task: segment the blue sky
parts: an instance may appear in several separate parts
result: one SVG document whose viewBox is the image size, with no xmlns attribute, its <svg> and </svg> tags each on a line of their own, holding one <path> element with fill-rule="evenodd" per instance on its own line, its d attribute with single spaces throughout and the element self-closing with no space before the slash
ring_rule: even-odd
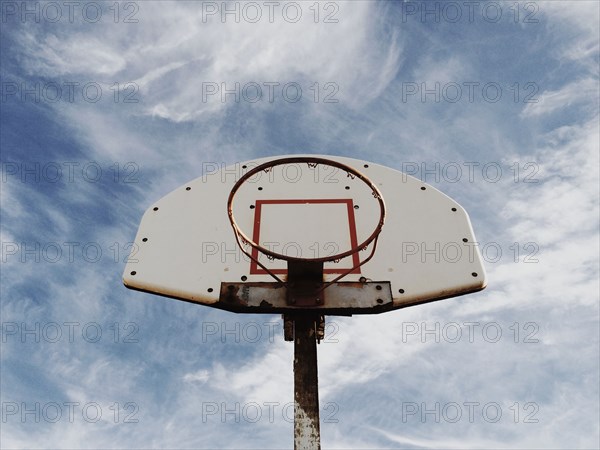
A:
<svg viewBox="0 0 600 450">
<path fill-rule="evenodd" d="M 120 283 L 124 264 L 142 214 L 154 201 L 201 174 L 206 163 L 226 164 L 279 154 L 314 153 L 354 157 L 408 171 L 456 199 L 469 213 L 487 265 L 489 287 L 480 293 L 376 316 L 330 319 L 329 338 L 318 347 L 323 448 L 597 448 L 599 444 L 599 308 L 598 257 L 599 132 L 598 127 L 599 7 L 596 1 L 474 2 L 278 2 L 269 21 L 269 7 L 259 1 L 260 19 L 246 3 L 229 2 L 226 7 L 241 12 L 222 16 L 222 2 L 81 2 L 70 9 L 62 2 L 3 2 L 0 26 L 2 267 L 1 276 L 1 445 L 5 448 L 291 448 L 293 425 L 284 414 L 292 398 L 292 346 L 283 340 L 279 316 L 242 316 L 128 290 Z M 210 90 L 232 88 L 240 83 L 240 100 Z M 289 82 L 303 89 L 299 99 L 280 89 Z M 263 87 L 263 98 L 253 102 L 253 82 Z M 270 83 L 274 90 L 273 102 L 267 96 Z"/>
</svg>

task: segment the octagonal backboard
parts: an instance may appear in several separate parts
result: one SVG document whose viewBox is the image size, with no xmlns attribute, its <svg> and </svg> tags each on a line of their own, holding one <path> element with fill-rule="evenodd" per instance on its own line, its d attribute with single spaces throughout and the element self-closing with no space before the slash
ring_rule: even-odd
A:
<svg viewBox="0 0 600 450">
<path fill-rule="evenodd" d="M 372 258 L 362 266 L 358 265 L 367 248 L 335 261 L 324 263 L 322 281 L 327 282 L 346 274 L 342 279 L 325 289 L 324 301 L 310 307 L 326 314 L 345 314 L 376 313 L 478 291 L 486 286 L 486 275 L 467 213 L 459 204 L 433 187 L 394 169 L 366 161 L 336 156 L 318 156 L 348 166 L 364 175 L 377 187 L 385 203 L 385 220 Z M 243 175 L 254 168 L 278 157 L 260 159 L 229 165 L 208 163 L 202 176 L 189 182 L 152 204 L 144 214 L 135 239 L 134 249 L 125 268 L 123 280 L 126 287 L 237 312 L 275 313 L 301 309 L 307 306 L 289 304 L 285 294 L 286 287 L 276 283 L 269 271 L 284 281 L 289 274 L 286 260 L 272 259 L 251 247 L 249 257 L 241 251 L 228 216 L 227 203 L 232 188 Z M 238 226 L 251 240 L 276 253 L 292 257 L 318 258 L 341 253 L 362 243 L 377 227 L 381 212 L 372 189 L 359 178 L 339 168 L 325 164 L 308 164 L 299 162 L 274 167 L 251 176 L 238 190 L 232 208 Z"/>
</svg>

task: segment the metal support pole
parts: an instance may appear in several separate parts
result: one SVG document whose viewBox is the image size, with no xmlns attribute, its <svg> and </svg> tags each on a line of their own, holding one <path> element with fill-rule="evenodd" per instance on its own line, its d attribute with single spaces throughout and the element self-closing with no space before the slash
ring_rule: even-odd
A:
<svg viewBox="0 0 600 450">
<path fill-rule="evenodd" d="M 317 328 L 321 320 L 319 315 L 298 315 L 293 318 L 294 322 L 294 390 L 295 408 L 294 431 L 294 450 L 320 450 L 320 429 L 318 387 L 317 351 Z"/>
</svg>

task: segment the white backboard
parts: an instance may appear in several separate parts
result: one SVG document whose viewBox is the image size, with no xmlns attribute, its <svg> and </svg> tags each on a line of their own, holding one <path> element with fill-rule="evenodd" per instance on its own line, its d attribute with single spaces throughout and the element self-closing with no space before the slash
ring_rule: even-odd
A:
<svg viewBox="0 0 600 450">
<path fill-rule="evenodd" d="M 193 302 L 228 309 L 219 299 L 223 283 L 269 283 L 275 280 L 255 263 L 245 256 L 238 247 L 227 213 L 227 200 L 234 183 L 247 171 L 267 161 L 283 158 L 273 157 L 225 166 L 215 163 L 207 164 L 204 175 L 186 184 L 154 203 L 144 214 L 135 241 L 134 249 L 124 272 L 123 281 L 127 287 Z M 378 186 L 386 205 L 385 221 L 373 259 L 339 281 L 354 282 L 367 280 L 390 283 L 392 301 L 388 310 L 474 292 L 486 287 L 486 275 L 467 213 L 458 203 L 434 188 L 412 177 L 390 168 L 364 161 L 344 157 L 319 155 L 319 157 L 337 161 L 357 169 Z M 343 252 L 364 241 L 376 228 L 379 218 L 379 208 L 370 188 L 357 177 L 349 177 L 345 171 L 330 166 L 299 163 L 257 174 L 241 187 L 234 198 L 233 211 L 239 227 L 257 242 L 279 253 L 310 258 Z M 324 265 L 324 277 L 327 281 L 354 267 L 365 251 Z M 285 278 L 286 262 L 279 260 L 270 260 L 255 251 L 254 255 L 273 272 Z M 360 313 L 379 312 L 364 310 Z"/>
</svg>

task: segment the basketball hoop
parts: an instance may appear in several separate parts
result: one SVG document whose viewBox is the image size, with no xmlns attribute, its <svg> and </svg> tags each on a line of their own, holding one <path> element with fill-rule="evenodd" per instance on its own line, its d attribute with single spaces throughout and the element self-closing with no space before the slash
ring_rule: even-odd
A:
<svg viewBox="0 0 600 450">
<path fill-rule="evenodd" d="M 289 263 L 319 263 L 332 262 L 336 263 L 342 259 L 365 250 L 371 245 L 371 252 L 364 260 L 360 260 L 333 280 L 324 284 L 323 289 L 351 273 L 371 259 L 375 253 L 377 241 L 385 221 L 386 209 L 383 197 L 377 186 L 366 176 L 357 170 L 345 164 L 324 158 L 307 156 L 309 157 L 293 157 L 278 159 L 264 163 L 250 170 L 239 178 L 231 190 L 227 202 L 228 217 L 234 232 L 237 243 L 243 253 L 281 284 L 288 284 L 282 280 L 254 256 L 245 248 L 248 246 L 263 254 L 270 260 L 275 259 L 283 260 Z M 379 206 L 379 219 L 373 232 L 363 241 L 353 246 L 349 250 L 328 256 L 312 258 L 306 258 L 295 256 L 290 256 L 272 251 L 256 242 L 241 230 L 234 217 L 233 206 L 235 196 L 242 185 L 255 175 L 262 172 L 269 173 L 275 166 L 304 163 L 313 168 L 322 165 L 338 168 L 345 171 L 349 178 L 357 178 L 367 185 Z"/>
<path fill-rule="evenodd" d="M 349 316 L 357 314 L 377 314 L 480 291 L 485 288 L 487 281 L 482 257 L 478 250 L 458 253 L 457 258 L 403 258 L 406 242 L 420 243 L 421 248 L 477 242 L 467 213 L 458 203 L 423 181 L 385 166 L 340 156 L 322 155 L 291 155 L 247 161 L 241 167 L 244 171 L 239 179 L 229 176 L 238 173 L 239 165 L 218 168 L 216 163 L 207 164 L 204 175 L 181 186 L 149 206 L 144 214 L 123 274 L 123 282 L 128 288 L 236 313 L 253 314 L 282 314 L 285 341 L 294 341 L 294 449 L 320 449 L 317 343 L 325 336 L 325 316 Z M 364 276 L 358 268 L 370 260 Z M 240 258 L 236 246 L 250 259 Z M 351 273 L 353 280 L 337 282 Z M 332 252 L 323 257 L 321 251 Z"/>
</svg>

